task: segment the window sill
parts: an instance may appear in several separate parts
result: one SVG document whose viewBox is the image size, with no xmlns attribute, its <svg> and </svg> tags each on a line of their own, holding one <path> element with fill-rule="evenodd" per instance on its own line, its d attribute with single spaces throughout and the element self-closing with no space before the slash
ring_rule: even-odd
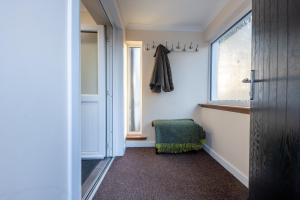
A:
<svg viewBox="0 0 300 200">
<path fill-rule="evenodd" d="M 126 139 L 127 140 L 146 140 L 147 138 L 147 137 L 140 134 L 127 134 Z"/>
<path fill-rule="evenodd" d="M 213 109 L 226 111 L 231 112 L 246 114 L 250 114 L 250 107 L 235 106 L 223 105 L 207 104 L 199 104 L 200 107 Z"/>
</svg>

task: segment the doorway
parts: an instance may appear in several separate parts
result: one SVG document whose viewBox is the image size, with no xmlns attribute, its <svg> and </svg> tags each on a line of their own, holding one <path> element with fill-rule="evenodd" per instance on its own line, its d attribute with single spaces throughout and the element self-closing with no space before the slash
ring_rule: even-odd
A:
<svg viewBox="0 0 300 200">
<path fill-rule="evenodd" d="M 110 97 L 108 96 L 110 77 L 108 72 L 111 71 L 112 47 L 111 42 L 112 32 L 112 28 L 106 16 L 101 4 L 98 0 L 81 1 L 81 3 L 81 29 L 80 33 L 81 41 L 81 113 L 81 183 L 82 199 L 90 199 L 99 184 L 105 172 L 112 160 L 112 145 L 109 145 L 112 141 L 110 122 L 111 114 L 110 101 Z"/>
</svg>

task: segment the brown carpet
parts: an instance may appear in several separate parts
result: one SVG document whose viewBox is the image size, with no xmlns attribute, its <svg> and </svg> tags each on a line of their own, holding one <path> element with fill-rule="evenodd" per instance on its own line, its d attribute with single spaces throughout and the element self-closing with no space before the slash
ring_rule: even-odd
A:
<svg viewBox="0 0 300 200">
<path fill-rule="evenodd" d="M 248 195 L 248 189 L 245 187 L 203 150 L 196 153 L 180 154 L 176 155 L 168 154 L 162 154 L 156 155 L 154 148 L 128 148 L 124 157 L 117 158 L 113 163 L 95 196 L 94 200 L 246 200 Z"/>
</svg>

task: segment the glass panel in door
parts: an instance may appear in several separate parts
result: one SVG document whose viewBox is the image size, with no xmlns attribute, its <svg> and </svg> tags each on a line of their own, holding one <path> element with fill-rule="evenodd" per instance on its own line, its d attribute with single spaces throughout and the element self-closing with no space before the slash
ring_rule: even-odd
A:
<svg viewBox="0 0 300 200">
<path fill-rule="evenodd" d="M 82 94 L 86 94 L 93 95 L 98 94 L 98 43 L 98 39 L 97 32 L 86 32 L 82 31 L 81 34 L 81 92 Z"/>
</svg>

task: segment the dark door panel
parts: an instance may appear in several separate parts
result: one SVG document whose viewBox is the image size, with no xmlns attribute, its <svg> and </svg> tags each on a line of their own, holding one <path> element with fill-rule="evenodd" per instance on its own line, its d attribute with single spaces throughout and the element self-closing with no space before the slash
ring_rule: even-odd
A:
<svg viewBox="0 0 300 200">
<path fill-rule="evenodd" d="M 249 191 L 251 200 L 266 200 L 271 199 L 296 200 L 300 199 L 300 0 L 253 0 L 253 26 L 252 67 L 255 71 L 255 76 L 257 80 L 255 84 L 254 100 L 251 103 L 251 116 L 250 157 L 250 176 Z"/>
</svg>

